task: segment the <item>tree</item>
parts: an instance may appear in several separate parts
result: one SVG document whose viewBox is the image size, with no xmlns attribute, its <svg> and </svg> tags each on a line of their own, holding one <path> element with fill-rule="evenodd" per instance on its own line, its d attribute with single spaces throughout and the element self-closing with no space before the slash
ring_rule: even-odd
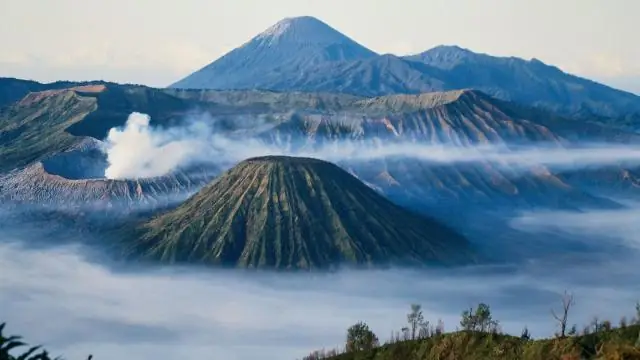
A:
<svg viewBox="0 0 640 360">
<path fill-rule="evenodd" d="M 622 328 L 626 328 L 628 324 L 627 318 L 623 316 L 620 320 L 619 327 Z"/>
<path fill-rule="evenodd" d="M 568 317 L 569 309 L 570 311 L 571 306 L 575 304 L 574 300 L 573 295 L 565 291 L 562 297 L 562 314 L 559 316 L 552 308 L 551 312 L 553 316 L 559 324 L 561 328 L 560 337 L 565 337 L 566 333 Z"/>
<path fill-rule="evenodd" d="M 444 324 L 444 322 L 440 319 L 439 318 L 437 326 L 435 328 L 434 334 L 438 336 L 444 334 L 445 329 Z"/>
<path fill-rule="evenodd" d="M 531 335 L 526 325 L 522 331 L 520 338 L 523 340 L 527 340 L 527 341 L 531 339 Z"/>
<path fill-rule="evenodd" d="M 348 328 L 347 332 L 346 349 L 347 352 L 370 350 L 380 345 L 377 337 L 370 329 L 366 323 L 362 322 L 359 322 L 354 325 Z"/>
<path fill-rule="evenodd" d="M 486 332 L 497 331 L 499 322 L 493 319 L 489 305 L 482 303 L 480 303 L 474 312 L 473 306 L 469 310 L 465 310 L 462 314 L 462 318 L 460 324 L 464 330 Z"/>
<path fill-rule="evenodd" d="M 577 325 L 574 324 L 568 332 L 568 335 L 571 336 L 576 336 L 578 333 Z"/>
<path fill-rule="evenodd" d="M 640 302 L 637 302 L 636 305 L 636 324 L 639 324 L 640 326 Z"/>
<path fill-rule="evenodd" d="M 410 336 L 411 340 L 416 340 L 416 334 L 420 338 L 424 338 L 428 337 L 429 333 L 429 322 L 424 320 L 424 317 L 421 309 L 421 305 L 417 304 L 411 304 L 411 312 L 407 316 L 407 321 L 409 325 L 408 329 L 410 332 Z"/>
<path fill-rule="evenodd" d="M 602 329 L 602 325 L 598 317 L 596 315 L 592 320 L 590 324 L 593 330 L 593 333 L 597 333 L 601 331 Z"/>
</svg>

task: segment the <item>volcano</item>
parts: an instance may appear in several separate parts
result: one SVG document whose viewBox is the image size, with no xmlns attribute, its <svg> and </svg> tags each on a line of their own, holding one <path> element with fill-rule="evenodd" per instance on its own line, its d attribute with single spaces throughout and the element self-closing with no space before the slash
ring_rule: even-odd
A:
<svg viewBox="0 0 640 360">
<path fill-rule="evenodd" d="M 221 264 L 225 266 L 257 268 L 297 269 L 331 268 L 345 264 L 359 266 L 390 265 L 464 264 L 473 260 L 472 249 L 465 238 L 434 220 L 418 215 L 391 202 L 336 165 L 316 159 L 279 156 L 270 156 L 245 160 L 219 177 L 179 207 L 142 224 L 138 230 L 142 233 L 130 248 L 132 254 L 164 262 Z"/>
</svg>

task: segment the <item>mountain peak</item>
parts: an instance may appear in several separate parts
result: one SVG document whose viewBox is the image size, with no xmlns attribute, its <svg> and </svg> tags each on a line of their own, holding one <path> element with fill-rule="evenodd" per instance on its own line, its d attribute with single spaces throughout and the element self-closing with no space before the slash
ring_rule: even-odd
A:
<svg viewBox="0 0 640 360">
<path fill-rule="evenodd" d="M 317 18 L 310 16 L 302 16 L 298 17 L 291 17 L 283 19 L 270 27 L 255 37 L 252 41 L 266 42 L 270 45 L 274 45 L 280 43 L 325 45 L 336 44 L 348 44 L 354 42 L 352 40 L 327 24 Z"/>
<path fill-rule="evenodd" d="M 471 50 L 464 48 L 461 47 L 457 45 L 438 45 L 426 51 L 428 53 L 451 54 L 474 54 Z"/>
<path fill-rule="evenodd" d="M 361 45 L 317 18 L 309 16 L 286 18 L 273 25 L 241 46 L 201 69 L 170 86 L 177 88 L 205 88 L 209 89 L 242 88 L 257 88 L 262 87 L 255 82 L 256 78 L 268 77 L 276 82 L 285 73 L 302 73 L 322 63 L 365 59 L 377 56 L 377 54 Z"/>
<path fill-rule="evenodd" d="M 440 45 L 414 56 L 409 58 L 419 58 L 421 61 L 437 67 L 447 67 L 458 63 L 470 58 L 471 57 L 480 55 L 469 50 L 456 45 Z"/>
</svg>

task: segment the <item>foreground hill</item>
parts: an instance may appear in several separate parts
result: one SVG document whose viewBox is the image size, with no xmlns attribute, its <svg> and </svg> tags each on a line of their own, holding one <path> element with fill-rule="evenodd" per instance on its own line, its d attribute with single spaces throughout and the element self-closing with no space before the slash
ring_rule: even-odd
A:
<svg viewBox="0 0 640 360">
<path fill-rule="evenodd" d="M 640 111 L 640 97 L 582 78 L 564 72 L 554 66 L 548 65 L 536 59 L 528 60 L 512 57 L 498 57 L 477 53 L 455 46 L 440 46 L 413 56 L 378 55 L 358 44 L 321 21 L 310 16 L 284 19 L 238 48 L 171 85 L 172 88 L 209 89 L 265 89 L 282 91 L 335 92 L 366 96 L 378 96 L 401 93 L 416 93 L 474 88 L 502 100 L 514 101 L 531 106 L 538 106 L 570 114 L 583 113 L 607 116 L 620 116 Z"/>
<path fill-rule="evenodd" d="M 633 360 L 640 359 L 640 324 L 623 328 L 608 330 L 601 330 L 595 333 L 573 337 L 549 339 L 531 340 L 513 336 L 478 332 L 458 332 L 445 334 L 421 340 L 406 341 L 385 345 L 369 351 L 345 353 L 338 356 L 309 358 L 306 360 L 318 360 L 322 359 L 341 360 L 436 360 L 446 359 L 467 360 L 576 360 L 580 359 L 591 360 Z"/>
<path fill-rule="evenodd" d="M 473 257 L 468 243 L 463 237 L 433 220 L 419 216 L 390 202 L 336 165 L 316 159 L 285 157 L 261 157 L 243 161 L 210 184 L 175 210 L 160 216 L 142 225 L 140 239 L 132 246 L 134 254 L 167 262 L 201 262 L 253 268 L 272 267 L 282 269 L 295 269 L 324 268 L 343 265 L 367 265 L 394 264 L 398 265 L 461 264 L 472 261 Z"/>
</svg>

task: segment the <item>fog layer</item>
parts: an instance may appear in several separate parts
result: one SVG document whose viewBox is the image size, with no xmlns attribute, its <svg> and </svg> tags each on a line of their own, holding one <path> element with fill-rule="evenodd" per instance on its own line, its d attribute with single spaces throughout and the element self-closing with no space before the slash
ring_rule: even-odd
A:
<svg viewBox="0 0 640 360">
<path fill-rule="evenodd" d="M 402 271 L 345 271 L 329 275 L 309 274 L 281 274 L 168 268 L 156 269 L 120 270 L 90 262 L 84 257 L 82 248 L 76 246 L 30 249 L 4 238 L 0 245 L 0 299 L 1 319 L 8 322 L 8 331 L 26 336 L 30 342 L 43 343 L 56 354 L 63 354 L 70 359 L 81 359 L 92 353 L 96 359 L 186 359 L 209 358 L 232 359 L 296 359 L 317 348 L 338 346 L 344 342 L 345 328 L 359 320 L 366 320 L 383 340 L 402 327 L 410 303 L 423 303 L 426 318 L 433 322 L 443 319 L 447 330 L 455 330 L 461 311 L 481 301 L 489 303 L 505 331 L 517 334 L 526 324 L 536 337 L 551 335 L 556 329 L 549 310 L 559 304 L 559 294 L 566 289 L 575 293 L 576 305 L 570 319 L 571 323 L 585 324 L 595 315 L 617 321 L 622 315 L 631 315 L 640 292 L 636 268 L 638 256 L 627 259 L 603 259 L 574 264 L 533 263 L 519 268 L 502 269 L 476 268 L 445 271 L 418 272 Z"/>
<path fill-rule="evenodd" d="M 284 155 L 314 157 L 334 162 L 354 162 L 399 157 L 411 158 L 438 163 L 458 163 L 488 161 L 500 166 L 508 166 L 511 170 L 526 169 L 540 165 L 559 170 L 601 167 L 624 164 L 630 166 L 640 166 L 640 147 L 625 145 L 603 144 L 584 144 L 567 148 L 554 143 L 538 143 L 534 146 L 485 145 L 464 147 L 446 144 L 365 140 L 337 140 L 332 142 L 294 147 L 289 144 L 268 143 L 254 138 L 230 136 L 215 130 L 216 119 L 204 115 L 191 117 L 184 126 L 167 128 L 153 128 L 148 115 L 132 112 L 123 128 L 111 128 L 106 141 L 106 149 L 109 165 L 105 173 L 105 177 L 116 179 L 160 176 L 196 162 L 230 166 L 249 157 L 269 155 Z"/>
</svg>

